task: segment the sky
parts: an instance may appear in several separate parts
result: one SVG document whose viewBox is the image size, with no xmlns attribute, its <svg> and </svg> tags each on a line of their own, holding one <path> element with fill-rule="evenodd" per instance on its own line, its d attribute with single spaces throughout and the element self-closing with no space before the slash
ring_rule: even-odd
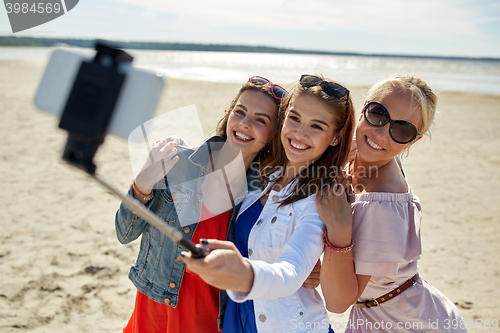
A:
<svg viewBox="0 0 500 333">
<path fill-rule="evenodd" d="M 12 33 L 5 7 L 0 7 L 0 36 L 60 37 L 140 41 L 252 45 L 323 51 L 378 54 L 483 57 L 500 58 L 500 0 L 385 0 L 381 1 L 361 0 L 344 1 L 332 0 L 265 0 L 239 1 L 209 0 L 80 0 L 75 8 L 57 19 L 22 32 Z"/>
</svg>

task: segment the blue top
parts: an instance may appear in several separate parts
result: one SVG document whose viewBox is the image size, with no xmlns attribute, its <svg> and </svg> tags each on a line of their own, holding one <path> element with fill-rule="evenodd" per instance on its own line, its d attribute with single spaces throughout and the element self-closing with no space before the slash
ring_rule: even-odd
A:
<svg viewBox="0 0 500 333">
<path fill-rule="evenodd" d="M 228 299 L 224 320 L 223 328 L 223 332 L 240 333 L 257 333 L 254 309 L 252 300 L 249 300 L 242 303 L 236 303 L 230 299 Z M 258 199 L 256 202 L 240 215 L 235 226 L 235 245 L 243 257 L 248 258 L 248 241 L 250 232 L 261 212 L 263 207 Z"/>
</svg>

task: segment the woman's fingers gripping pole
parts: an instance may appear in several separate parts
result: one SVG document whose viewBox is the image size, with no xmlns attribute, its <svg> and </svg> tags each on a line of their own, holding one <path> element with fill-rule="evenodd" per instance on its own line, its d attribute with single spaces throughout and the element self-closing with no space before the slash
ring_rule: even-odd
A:
<svg viewBox="0 0 500 333">
<path fill-rule="evenodd" d="M 193 258 L 191 252 L 182 252 L 183 259 L 189 270 L 199 275 L 207 283 L 220 289 L 225 289 L 243 292 L 249 292 L 253 284 L 254 274 L 251 265 L 241 255 L 235 246 L 232 242 L 216 240 L 201 240 L 202 246 L 210 250 L 210 252 L 206 257 L 200 258 Z"/>
</svg>

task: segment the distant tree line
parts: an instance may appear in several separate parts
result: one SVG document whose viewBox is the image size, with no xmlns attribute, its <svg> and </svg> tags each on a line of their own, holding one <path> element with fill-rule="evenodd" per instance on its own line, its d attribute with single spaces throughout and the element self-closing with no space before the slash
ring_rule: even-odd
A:
<svg viewBox="0 0 500 333">
<path fill-rule="evenodd" d="M 234 45 L 218 44 L 169 43 L 155 42 L 142 42 L 128 41 L 130 42 L 106 40 L 105 41 L 117 47 L 128 49 L 161 50 L 194 51 L 244 52 L 277 53 L 308 54 L 330 55 L 353 56 L 367 56 L 390 57 L 415 58 L 438 59 L 463 60 L 475 60 L 500 61 L 500 58 L 482 58 L 460 57 L 423 56 L 405 55 L 369 54 L 354 53 L 301 50 L 280 48 L 261 46 Z M 59 43 L 86 48 L 93 48 L 95 40 L 81 39 L 51 38 L 17 37 L 13 36 L 0 36 L 0 46 L 9 46 L 14 47 L 18 46 L 29 47 L 49 47 Z"/>
<path fill-rule="evenodd" d="M 214 44 L 171 43 L 151 42 L 138 42 L 130 41 L 130 42 L 106 40 L 109 43 L 121 48 L 132 49 L 157 50 L 203 51 L 239 52 L 286 53 L 304 53 L 327 54 L 332 54 L 329 52 L 316 52 L 259 46 L 234 45 Z M 71 46 L 75 46 L 87 48 L 93 48 L 95 40 L 79 39 L 49 38 L 19 37 L 10 36 L 0 36 L 0 46 L 13 46 L 36 47 L 49 47 L 60 42 Z"/>
</svg>

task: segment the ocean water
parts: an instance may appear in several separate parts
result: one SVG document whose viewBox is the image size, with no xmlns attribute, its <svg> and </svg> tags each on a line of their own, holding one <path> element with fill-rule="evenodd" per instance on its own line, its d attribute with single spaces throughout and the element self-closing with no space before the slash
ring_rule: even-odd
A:
<svg viewBox="0 0 500 333">
<path fill-rule="evenodd" d="M 370 86 L 393 73 L 412 73 L 423 78 L 437 91 L 465 91 L 500 95 L 500 61 L 480 60 L 435 59 L 363 56 L 311 55 L 259 53 L 178 51 L 129 50 L 135 58 L 134 64 L 139 67 L 151 69 L 173 78 L 219 82 L 245 82 L 250 76 L 257 75 L 264 76 L 275 82 L 286 86 L 299 79 L 300 75 L 319 73 L 343 83 L 347 86 Z M 43 63 L 47 61 L 51 48 L 0 47 L 0 60 L 23 60 Z"/>
</svg>

